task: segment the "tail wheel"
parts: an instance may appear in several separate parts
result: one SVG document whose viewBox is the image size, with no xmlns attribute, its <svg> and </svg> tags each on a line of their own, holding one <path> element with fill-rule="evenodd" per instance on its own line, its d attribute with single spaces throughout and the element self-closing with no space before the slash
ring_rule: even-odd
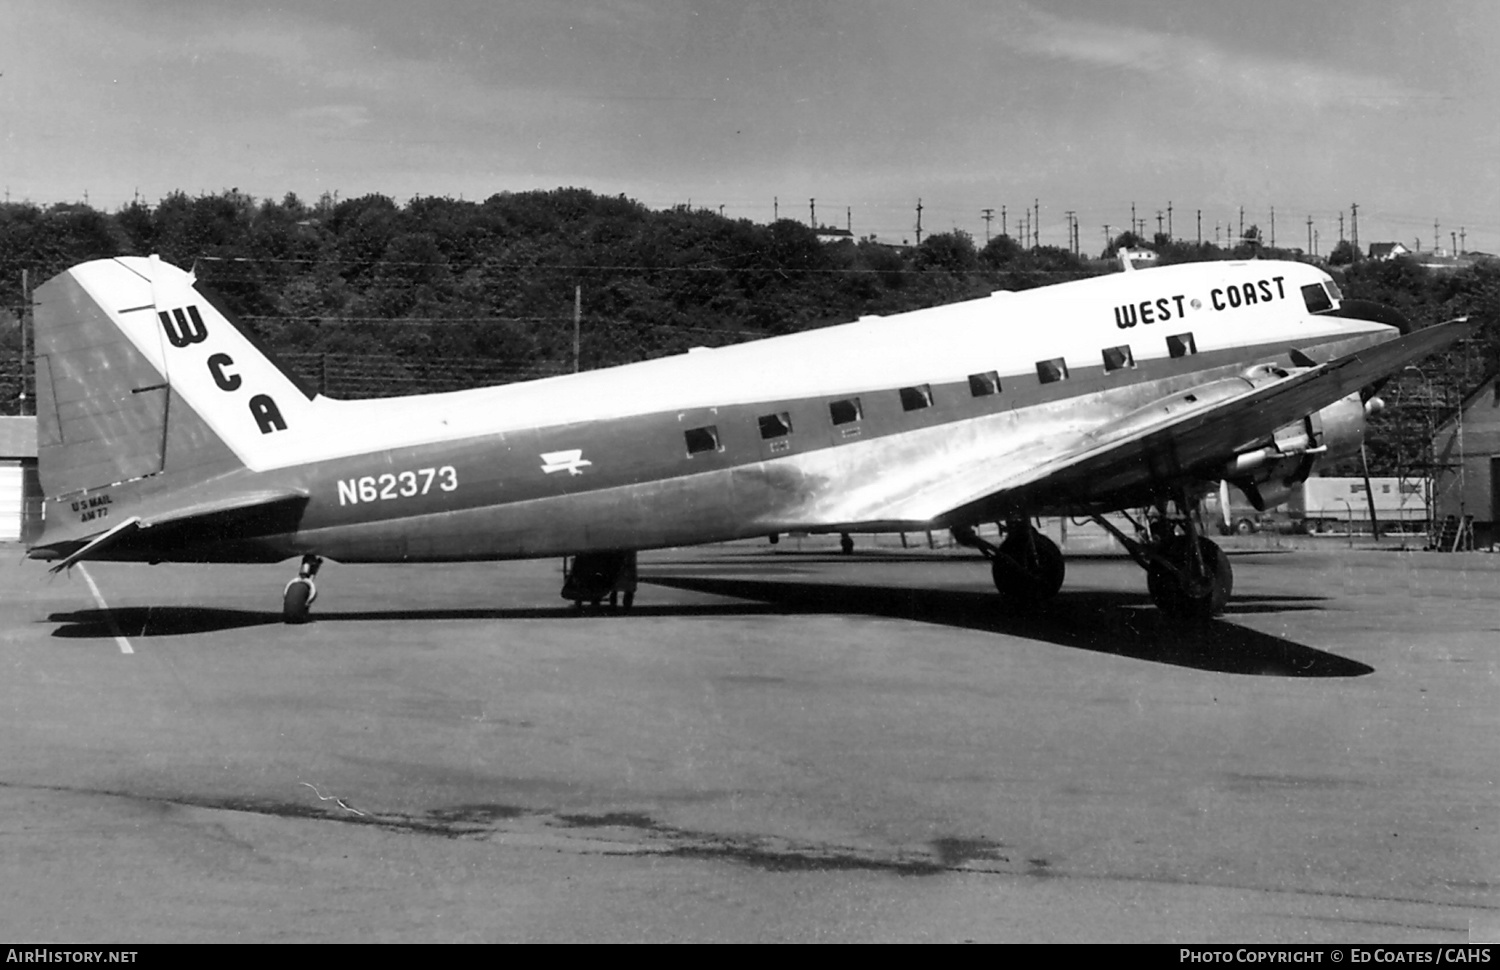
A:
<svg viewBox="0 0 1500 970">
<path fill-rule="evenodd" d="M 316 587 L 310 578 L 299 577 L 289 582 L 284 591 L 283 602 L 284 621 L 288 624 L 299 624 L 307 622 L 311 604 L 316 596 Z"/>
</svg>

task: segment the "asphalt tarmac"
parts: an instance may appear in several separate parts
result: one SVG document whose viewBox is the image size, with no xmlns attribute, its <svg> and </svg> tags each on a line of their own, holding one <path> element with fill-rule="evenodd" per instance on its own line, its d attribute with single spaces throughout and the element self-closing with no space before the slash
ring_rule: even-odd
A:
<svg viewBox="0 0 1500 970">
<path fill-rule="evenodd" d="M 624 615 L 575 610 L 559 598 L 560 562 L 425 566 L 324 566 L 312 624 L 283 626 L 278 598 L 295 567 L 85 565 L 57 578 L 1 547 L 0 681 L 0 938 L 15 941 L 900 941 L 1467 942 L 1500 936 L 1500 556 L 1349 550 L 1339 542 L 1293 552 L 1250 546 L 1233 555 L 1237 593 L 1225 618 L 1201 626 L 1166 623 L 1149 604 L 1140 570 L 1122 558 L 1071 558 L 1064 592 L 1041 614 L 1015 619 L 998 610 L 985 564 L 971 554 L 866 547 L 845 558 L 829 543 L 782 541 L 643 554 L 637 608 Z"/>
</svg>

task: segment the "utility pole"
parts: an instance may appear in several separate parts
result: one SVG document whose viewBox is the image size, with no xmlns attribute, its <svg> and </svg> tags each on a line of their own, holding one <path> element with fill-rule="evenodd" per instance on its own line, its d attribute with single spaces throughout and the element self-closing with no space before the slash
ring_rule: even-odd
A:
<svg viewBox="0 0 1500 970">
<path fill-rule="evenodd" d="M 1313 243 L 1313 220 L 1309 213 L 1306 222 L 1308 233 L 1308 250 L 1309 254 L 1314 254 Z"/>
<path fill-rule="evenodd" d="M 1358 203 L 1351 203 L 1351 244 L 1356 256 L 1359 254 L 1359 242 L 1357 217 Z"/>
<path fill-rule="evenodd" d="M 29 270 L 21 269 L 21 293 L 23 302 L 18 320 L 21 332 L 21 363 L 19 403 L 19 413 L 25 416 L 28 412 L 27 377 L 32 369 L 28 347 L 28 334 L 27 319 L 31 315 L 29 289 Z"/>
<path fill-rule="evenodd" d="M 1339 241 L 1343 242 L 1345 237 L 1344 228 L 1344 215 L 1342 211 L 1339 214 Z"/>
<path fill-rule="evenodd" d="M 1202 219 L 1201 208 L 1196 210 L 1197 228 L 1197 245 L 1201 248 L 1203 243 L 1202 226 Z"/>
<path fill-rule="evenodd" d="M 779 197 L 773 195 L 773 222 L 779 221 Z"/>
<path fill-rule="evenodd" d="M 923 209 L 923 205 L 919 196 L 916 208 L 916 235 L 917 245 L 920 246 L 921 242 L 922 229 L 921 224 L 921 216 Z"/>
<path fill-rule="evenodd" d="M 1450 240 L 1451 248 L 1450 255 L 1458 255 L 1457 233 L 1450 230 Z"/>
<path fill-rule="evenodd" d="M 852 237 L 852 206 L 848 206 L 846 209 L 846 229 Z"/>
<path fill-rule="evenodd" d="M 1239 228 L 1238 235 L 1238 239 L 1241 244 L 1244 240 L 1244 206 L 1239 206 L 1239 220 L 1238 224 Z"/>
<path fill-rule="evenodd" d="M 810 208 L 810 225 L 816 232 L 817 226 L 817 222 L 815 214 L 815 198 L 809 198 Z"/>
<path fill-rule="evenodd" d="M 986 226 L 985 233 L 985 240 L 987 246 L 991 238 L 991 226 L 995 210 L 992 208 L 982 208 L 981 213 Z"/>
<path fill-rule="evenodd" d="M 1163 234 L 1164 215 L 1162 210 L 1157 210 L 1156 216 L 1156 220 L 1158 224 L 1158 228 L 1157 235 L 1159 236 Z"/>
<path fill-rule="evenodd" d="M 1131 215 L 1130 232 L 1133 234 L 1137 234 L 1137 215 L 1135 202 L 1132 200 L 1131 207 Z"/>
<path fill-rule="evenodd" d="M 1173 236 L 1172 211 L 1173 207 L 1170 199 L 1167 208 L 1167 235 L 1170 240 Z"/>
<path fill-rule="evenodd" d="M 1033 226 L 1033 246 L 1040 246 L 1039 239 L 1040 218 L 1039 209 L 1039 199 L 1034 198 L 1035 218 Z"/>
<path fill-rule="evenodd" d="M 575 374 L 579 372 L 580 366 L 581 320 L 581 284 L 575 284 L 574 326 L 573 353 L 573 370 Z"/>
<path fill-rule="evenodd" d="M 1460 253 L 1466 252 L 1466 227 L 1461 227 L 1459 234 L 1460 246 Z"/>
<path fill-rule="evenodd" d="M 1221 223 L 1216 219 L 1215 226 L 1215 242 L 1214 244 L 1216 248 L 1220 246 L 1220 231 Z"/>
<path fill-rule="evenodd" d="M 1074 249 L 1074 210 L 1066 210 L 1065 215 L 1067 220 L 1068 230 L 1068 248 L 1071 253 Z"/>
<path fill-rule="evenodd" d="M 1112 238 L 1110 232 L 1111 228 L 1109 224 L 1104 224 L 1105 252 L 1107 253 L 1112 243 Z"/>
<path fill-rule="evenodd" d="M 1275 247 L 1275 213 L 1274 206 L 1270 206 L 1270 246 L 1273 250 Z"/>
<path fill-rule="evenodd" d="M 1433 224 L 1434 232 L 1434 244 L 1433 251 L 1435 255 L 1440 251 L 1439 232 L 1439 222 L 1435 219 Z"/>
<path fill-rule="evenodd" d="M 1001 208 L 1002 230 L 1002 236 L 1008 236 L 1006 208 L 1003 204 Z"/>
</svg>

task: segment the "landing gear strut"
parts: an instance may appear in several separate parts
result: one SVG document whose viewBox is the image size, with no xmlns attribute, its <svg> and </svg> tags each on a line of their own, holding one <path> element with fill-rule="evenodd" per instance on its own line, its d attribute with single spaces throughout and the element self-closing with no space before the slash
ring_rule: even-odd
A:
<svg viewBox="0 0 1500 970">
<path fill-rule="evenodd" d="M 1146 569 L 1148 590 L 1155 605 L 1164 613 L 1182 619 L 1205 620 L 1223 613 L 1232 592 L 1233 576 L 1228 556 L 1212 541 L 1200 534 L 1195 505 L 1184 490 L 1173 499 L 1181 515 L 1168 516 L 1165 501 L 1159 505 L 1157 517 L 1150 522 L 1150 539 L 1130 538 L 1102 516 L 1094 516 L 1095 521 L 1116 536 L 1134 559 Z"/>
<path fill-rule="evenodd" d="M 1061 551 L 1053 541 L 1039 532 L 1026 520 L 1012 520 L 1006 524 L 1006 536 L 998 546 L 980 538 L 971 527 L 959 527 L 952 530 L 955 540 L 961 544 L 975 548 L 991 560 L 993 581 L 1005 604 L 1014 609 L 1028 609 L 1050 600 L 1060 590 L 1065 577 L 1066 567 Z"/>
<path fill-rule="evenodd" d="M 1164 613 L 1187 619 L 1207 619 L 1223 613 L 1232 590 L 1233 576 L 1229 559 L 1215 543 L 1206 537 L 1190 535 L 1177 535 L 1158 550 L 1160 556 L 1147 568 L 1147 586 L 1153 601 Z"/>
<path fill-rule="evenodd" d="M 322 558 L 310 554 L 304 556 L 297 576 L 285 586 L 283 597 L 283 607 L 284 621 L 288 624 L 299 624 L 307 622 L 310 608 L 317 595 L 316 587 L 313 579 L 323 562 Z"/>
</svg>

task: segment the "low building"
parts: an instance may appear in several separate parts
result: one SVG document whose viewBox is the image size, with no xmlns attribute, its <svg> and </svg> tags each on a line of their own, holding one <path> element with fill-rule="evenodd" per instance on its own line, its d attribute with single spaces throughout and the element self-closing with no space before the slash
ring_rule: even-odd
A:
<svg viewBox="0 0 1500 970">
<path fill-rule="evenodd" d="M 35 417 L 0 417 L 0 541 L 15 542 L 30 534 L 29 526 L 40 526 L 42 511 L 41 489 L 37 473 L 37 438 Z"/>
<path fill-rule="evenodd" d="M 1456 413 L 1436 428 L 1433 444 L 1433 508 L 1435 517 L 1439 522 L 1451 516 L 1460 522 L 1472 520 L 1474 544 L 1485 547 L 1500 541 L 1500 375 L 1491 375 L 1463 400 Z"/>
</svg>

